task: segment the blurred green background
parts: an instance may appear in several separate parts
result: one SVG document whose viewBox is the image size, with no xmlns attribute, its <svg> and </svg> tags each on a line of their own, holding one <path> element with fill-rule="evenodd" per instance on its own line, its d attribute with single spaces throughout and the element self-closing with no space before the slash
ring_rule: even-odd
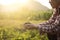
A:
<svg viewBox="0 0 60 40">
<path fill-rule="evenodd" d="M 31 30 L 25 29 L 24 28 L 23 24 L 27 22 L 32 22 L 30 23 L 38 24 L 46 21 L 51 17 L 52 13 L 52 9 L 50 9 L 46 7 L 35 1 L 34 1 L 30 0 L 32 1 L 28 4 L 29 5 L 23 6 L 21 9 L 20 6 L 16 4 L 15 5 L 13 4 L 12 6 L 10 5 L 11 6 L 7 5 L 9 6 L 0 5 L 0 40 L 48 40 L 47 35 L 40 35 L 39 32 L 40 34 L 39 30 L 33 29 L 35 30 Z M 12 8 L 16 7 L 17 5 L 19 8 L 16 9 L 16 10 Z M 11 10 L 15 10 L 16 11 L 11 11 Z M 18 10 L 17 11 L 17 9 L 18 9 Z"/>
</svg>

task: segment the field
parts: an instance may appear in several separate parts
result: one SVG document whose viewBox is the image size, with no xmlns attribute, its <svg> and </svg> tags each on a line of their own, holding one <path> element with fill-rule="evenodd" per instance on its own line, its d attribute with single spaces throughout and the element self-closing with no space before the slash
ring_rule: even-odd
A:
<svg viewBox="0 0 60 40">
<path fill-rule="evenodd" d="M 23 25 L 25 24 L 23 23 L 30 22 L 34 24 L 38 24 L 44 22 L 50 18 L 52 14 L 52 11 L 51 10 L 45 11 L 36 11 L 24 10 L 24 13 L 23 11 L 21 12 L 15 12 L 9 13 L 8 11 L 5 15 L 5 13 L 1 13 L 0 11 L 0 40 L 48 40 L 47 35 L 40 35 L 40 31 L 35 29 L 33 30 L 31 30 L 25 29 Z"/>
<path fill-rule="evenodd" d="M 43 5 L 37 0 L 0 0 L 1 4 L 0 2 L 0 40 L 48 40 L 47 35 L 48 34 L 42 35 L 40 35 L 40 30 L 36 29 L 30 30 L 26 29 L 24 26 L 25 23 L 29 22 L 33 24 L 38 24 L 46 21 L 49 20 L 49 19 L 51 16 L 53 12 L 52 13 L 52 9 L 48 8 L 51 6 L 47 7 Z M 44 3 L 44 2 L 43 1 L 43 3 Z M 48 6 L 48 5 L 47 4 L 47 6 Z"/>
<path fill-rule="evenodd" d="M 44 36 L 40 36 L 39 32 L 40 31 L 35 29 L 33 30 L 24 29 L 23 26 L 24 23 L 28 21 L 24 20 L 26 21 L 22 20 L 9 20 L 5 19 L 7 20 L 0 20 L 0 40 L 44 40 L 42 39 L 47 40 L 47 37 L 43 35 Z M 41 21 L 29 21 L 36 24 L 43 22 Z"/>
</svg>

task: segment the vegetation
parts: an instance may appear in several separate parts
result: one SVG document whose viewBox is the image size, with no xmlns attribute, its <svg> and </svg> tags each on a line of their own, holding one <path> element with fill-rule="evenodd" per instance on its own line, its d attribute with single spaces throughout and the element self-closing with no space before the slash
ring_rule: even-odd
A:
<svg viewBox="0 0 60 40">
<path fill-rule="evenodd" d="M 42 37 L 39 33 L 39 30 L 33 29 L 35 30 L 31 30 L 25 29 L 23 28 L 23 24 L 26 22 L 31 22 L 37 24 L 43 22 L 44 19 L 44 21 L 49 19 L 52 14 L 52 11 L 48 10 L 50 11 L 36 11 L 24 10 L 26 12 L 22 12 L 22 14 L 16 13 L 18 14 L 14 13 L 16 14 L 14 15 L 15 14 L 11 15 L 13 13 L 9 14 L 12 16 L 6 16 L 5 14 L 1 13 L 0 14 L 1 15 L 0 18 L 0 40 L 48 40 L 47 36 L 46 35 L 42 35 Z M 41 22 L 41 20 L 42 20 L 42 21 Z"/>
<path fill-rule="evenodd" d="M 44 36 L 40 36 L 38 31 L 37 30 L 33 30 L 32 32 L 32 30 L 28 30 L 24 31 L 26 30 L 21 30 L 17 28 L 13 28 L 9 29 L 5 28 L 7 29 L 3 28 L 5 29 L 1 28 L 0 29 L 0 40 L 44 40 L 42 39 L 47 40 L 47 37 L 43 35 Z"/>
</svg>

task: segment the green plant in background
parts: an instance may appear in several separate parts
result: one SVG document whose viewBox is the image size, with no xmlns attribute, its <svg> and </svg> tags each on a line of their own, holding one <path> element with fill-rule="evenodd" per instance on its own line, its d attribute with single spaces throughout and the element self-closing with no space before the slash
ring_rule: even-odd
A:
<svg viewBox="0 0 60 40">
<path fill-rule="evenodd" d="M 38 24 L 36 23 L 43 22 L 40 20 L 48 20 L 52 14 L 52 11 L 28 11 L 27 9 L 27 13 L 23 15 L 21 15 L 21 19 L 20 21 L 20 16 L 19 14 L 19 18 L 18 16 L 17 20 L 6 20 L 8 19 L 4 20 L 0 20 L 0 40 L 48 40 L 47 36 L 45 35 L 41 36 L 39 33 L 39 30 L 35 30 L 37 29 L 33 30 L 23 29 L 20 28 L 24 26 L 20 26 L 22 25 L 26 22 L 32 22 Z M 25 21 L 21 21 L 21 20 L 23 20 Z M 38 20 L 40 21 L 37 21 Z M 9 29 L 9 27 L 10 27 L 10 28 Z"/>
<path fill-rule="evenodd" d="M 47 20 L 51 17 L 52 13 L 52 11 L 50 10 L 46 11 L 37 11 L 39 12 L 33 11 L 32 14 L 30 16 L 30 20 Z"/>
</svg>

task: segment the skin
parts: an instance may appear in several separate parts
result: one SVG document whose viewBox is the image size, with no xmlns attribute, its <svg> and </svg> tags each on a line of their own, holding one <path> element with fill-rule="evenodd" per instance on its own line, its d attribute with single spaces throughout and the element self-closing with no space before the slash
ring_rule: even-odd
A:
<svg viewBox="0 0 60 40">
<path fill-rule="evenodd" d="M 30 21 L 28 24 L 28 22 L 24 24 L 24 27 L 27 29 L 38 29 L 38 25 L 30 23 Z"/>
<path fill-rule="evenodd" d="M 52 8 L 58 8 L 60 4 L 60 0 L 49 0 L 50 5 L 51 3 Z"/>
</svg>

